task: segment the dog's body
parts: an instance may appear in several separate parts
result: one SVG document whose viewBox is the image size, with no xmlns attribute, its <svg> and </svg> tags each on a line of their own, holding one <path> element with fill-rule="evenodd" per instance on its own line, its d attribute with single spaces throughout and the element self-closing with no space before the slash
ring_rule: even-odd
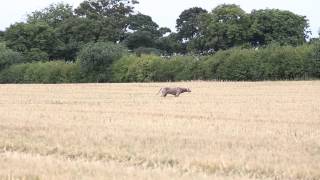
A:
<svg viewBox="0 0 320 180">
<path fill-rule="evenodd" d="M 176 88 L 165 87 L 163 88 L 161 88 L 157 94 L 159 94 L 161 91 L 161 96 L 164 97 L 168 96 L 167 95 L 167 94 L 171 94 L 175 96 L 176 97 L 177 97 L 181 94 L 185 92 L 190 92 L 192 91 L 188 88 L 174 87 Z"/>
</svg>

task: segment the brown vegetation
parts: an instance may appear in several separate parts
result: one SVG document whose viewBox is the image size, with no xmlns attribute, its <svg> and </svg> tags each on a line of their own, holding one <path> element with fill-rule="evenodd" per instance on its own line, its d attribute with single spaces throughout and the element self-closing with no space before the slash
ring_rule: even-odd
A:
<svg viewBox="0 0 320 180">
<path fill-rule="evenodd" d="M 65 85 L 0 85 L 0 179 L 199 179 L 320 179 L 320 81 L 315 81 L 301 82 L 202 82 L 131 84 L 87 84 Z M 188 86 L 194 92 L 176 99 L 172 96 L 164 98 L 154 95 L 162 86 Z"/>
</svg>

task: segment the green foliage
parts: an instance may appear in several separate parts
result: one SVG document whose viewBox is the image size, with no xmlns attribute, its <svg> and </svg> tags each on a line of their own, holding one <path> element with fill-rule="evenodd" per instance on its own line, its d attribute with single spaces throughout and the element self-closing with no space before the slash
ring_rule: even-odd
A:
<svg viewBox="0 0 320 180">
<path fill-rule="evenodd" d="M 0 70 L 2 70 L 8 67 L 13 64 L 19 63 L 23 61 L 23 58 L 20 53 L 16 52 L 15 52 L 12 50 L 7 48 L 4 43 L 0 43 Z"/>
<path fill-rule="evenodd" d="M 54 61 L 50 62 L 41 62 L 25 63 L 13 65 L 6 69 L 0 72 L 0 83 L 73 83 L 80 82 L 81 80 L 80 67 L 79 63 L 75 63 L 67 64 L 62 61 Z"/>
<path fill-rule="evenodd" d="M 101 42 L 97 42 L 99 43 L 90 43 L 85 46 L 80 52 L 78 56 L 78 59 L 80 63 L 81 71 L 87 78 L 88 81 L 93 82 L 105 82 L 109 80 L 110 68 L 111 64 L 116 60 L 120 59 L 126 52 L 126 49 L 120 45 L 109 42 L 110 43 Z"/>
</svg>

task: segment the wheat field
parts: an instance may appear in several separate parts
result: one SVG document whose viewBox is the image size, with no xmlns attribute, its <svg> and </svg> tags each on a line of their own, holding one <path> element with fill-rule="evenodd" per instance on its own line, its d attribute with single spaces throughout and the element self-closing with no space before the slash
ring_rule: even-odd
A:
<svg viewBox="0 0 320 180">
<path fill-rule="evenodd" d="M 252 179 L 320 179 L 320 81 L 300 81 L 296 82 L 195 82 L 161 83 L 105 84 L 22 85 L 0 85 L 0 179 L 31 179 L 177 179 L 237 179 L 241 180 Z M 175 86 L 190 87 L 193 92 L 181 94 L 178 98 L 170 96 L 163 98 L 156 94 L 160 88 L 165 86 Z"/>
</svg>

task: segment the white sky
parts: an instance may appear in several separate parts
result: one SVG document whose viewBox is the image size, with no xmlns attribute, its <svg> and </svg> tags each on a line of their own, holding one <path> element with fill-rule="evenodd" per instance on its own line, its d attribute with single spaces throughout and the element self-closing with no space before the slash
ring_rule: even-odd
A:
<svg viewBox="0 0 320 180">
<path fill-rule="evenodd" d="M 283 10 L 288 10 L 297 14 L 307 16 L 313 34 L 312 36 L 317 38 L 320 26 L 320 14 L 318 9 L 320 6 L 320 0 L 139 0 L 140 4 L 136 6 L 136 10 L 144 14 L 151 16 L 155 22 L 159 24 L 162 27 L 168 27 L 172 30 L 175 30 L 175 22 L 182 11 L 191 7 L 195 7 L 195 6 L 204 8 L 210 11 L 219 4 L 228 3 L 226 4 L 233 3 L 238 5 L 247 12 L 251 12 L 252 9 L 258 9 L 275 8 Z M 64 2 L 76 7 L 84 0 L 5 0 L 1 3 L 0 10 L 0 30 L 5 30 L 5 28 L 16 22 L 24 21 L 27 13 L 47 7 L 50 3 Z"/>
</svg>

